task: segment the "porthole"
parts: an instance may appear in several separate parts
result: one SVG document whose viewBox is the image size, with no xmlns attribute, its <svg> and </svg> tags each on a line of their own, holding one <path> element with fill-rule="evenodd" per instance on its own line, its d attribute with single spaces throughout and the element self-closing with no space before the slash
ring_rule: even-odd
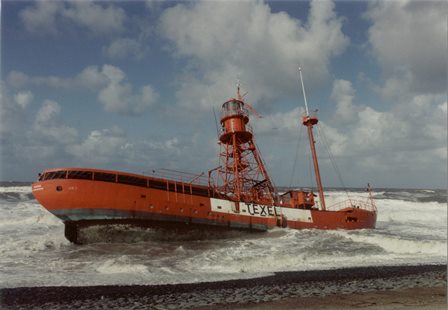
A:
<svg viewBox="0 0 448 310">
<path fill-rule="evenodd" d="M 62 189 L 62 186 L 57 186 L 56 189 L 56 191 L 62 191 L 63 187 Z"/>
</svg>

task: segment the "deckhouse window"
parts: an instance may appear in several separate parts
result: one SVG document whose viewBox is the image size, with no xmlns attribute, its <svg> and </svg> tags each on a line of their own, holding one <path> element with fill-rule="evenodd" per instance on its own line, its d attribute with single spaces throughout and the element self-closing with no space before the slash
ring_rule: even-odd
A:
<svg viewBox="0 0 448 310">
<path fill-rule="evenodd" d="M 62 171 L 57 171 L 47 172 L 45 175 L 44 180 L 62 179 L 65 179 L 67 171 L 64 171 L 60 170 Z"/>
<path fill-rule="evenodd" d="M 166 183 L 164 182 L 153 180 L 149 180 L 149 186 L 150 188 L 161 189 L 166 189 Z"/>
<path fill-rule="evenodd" d="M 169 183 L 168 186 L 169 191 L 175 191 L 176 189 L 176 187 L 174 183 Z"/>
<path fill-rule="evenodd" d="M 208 189 L 206 188 L 193 187 L 192 189 L 192 193 L 195 195 L 204 196 L 208 196 Z"/>
<path fill-rule="evenodd" d="M 118 175 L 118 183 L 121 183 L 126 184 L 139 186 L 143 187 L 147 187 L 147 181 L 146 179 L 132 176 L 122 175 Z"/>
<path fill-rule="evenodd" d="M 89 171 L 69 171 L 68 174 L 68 179 L 81 179 L 92 180 L 93 176 L 93 172 Z"/>
<path fill-rule="evenodd" d="M 96 181 L 113 182 L 115 183 L 116 181 L 116 176 L 115 174 L 99 172 L 95 172 L 94 177 L 94 178 Z"/>
</svg>

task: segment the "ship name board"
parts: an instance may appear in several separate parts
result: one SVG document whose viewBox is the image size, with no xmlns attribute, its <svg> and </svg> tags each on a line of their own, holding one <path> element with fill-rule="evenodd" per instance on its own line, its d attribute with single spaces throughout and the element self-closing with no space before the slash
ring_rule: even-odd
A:
<svg viewBox="0 0 448 310">
<path fill-rule="evenodd" d="M 280 208 L 276 207 L 272 205 L 261 205 L 253 203 L 249 203 L 239 202 L 239 211 L 236 207 L 235 202 L 226 200 L 211 198 L 211 210 L 215 212 L 224 213 L 237 214 L 248 215 L 258 217 L 273 217 L 277 215 L 277 214 L 281 214 Z"/>
<path fill-rule="evenodd" d="M 276 216 L 275 209 L 275 207 L 274 206 L 266 205 L 248 204 L 244 204 L 247 206 L 247 212 L 251 215 L 270 216 Z"/>
</svg>

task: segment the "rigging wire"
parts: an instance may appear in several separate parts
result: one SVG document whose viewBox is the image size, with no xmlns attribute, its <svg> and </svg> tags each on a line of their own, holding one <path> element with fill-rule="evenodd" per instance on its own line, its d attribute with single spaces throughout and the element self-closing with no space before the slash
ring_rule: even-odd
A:
<svg viewBox="0 0 448 310">
<path fill-rule="evenodd" d="M 294 160 L 293 167 L 290 179 L 289 188 L 291 188 L 294 180 L 293 179 L 295 174 L 295 170 L 296 168 L 299 155 L 299 151 L 301 148 L 301 143 L 303 128 L 302 126 L 299 126 L 299 136 L 298 138 L 296 151 Z M 297 185 L 298 186 L 300 187 L 300 180 L 299 178 Z"/>
<path fill-rule="evenodd" d="M 212 106 L 213 113 L 215 121 L 216 130 L 218 141 L 219 139 L 219 129 L 218 122 L 215 110 L 215 108 L 216 107 Z"/>
<path fill-rule="evenodd" d="M 335 171 L 339 181 L 342 186 L 344 191 L 349 199 L 350 199 L 346 186 L 342 178 L 342 175 L 332 153 L 330 149 L 329 144 L 323 129 L 320 128 L 320 126 L 316 126 L 320 137 L 322 137 L 322 141 L 325 149 L 327 152 L 329 156 L 330 161 Z"/>
<path fill-rule="evenodd" d="M 313 183 L 312 177 L 313 175 L 312 169 L 313 163 L 311 152 L 311 149 L 309 149 L 307 153 L 308 157 L 308 162 L 309 162 L 308 166 L 309 170 L 309 182 L 311 191 L 313 191 L 314 188 Z"/>
<path fill-rule="evenodd" d="M 261 152 L 258 152 L 258 155 L 261 162 L 264 166 L 266 171 L 266 173 L 269 178 L 269 180 L 271 184 L 274 189 L 274 194 L 277 194 L 277 188 L 272 178 L 268 176 L 270 176 L 270 175 L 268 171 L 270 171 L 270 169 L 269 167 L 263 159 L 261 155 Z M 258 146 L 256 144 L 255 138 L 253 138 L 253 143 L 255 146 L 257 150 L 259 150 Z"/>
<path fill-rule="evenodd" d="M 217 139 L 219 142 L 220 134 L 219 127 L 219 123 L 217 119 L 215 108 L 214 104 L 212 107 L 212 110 L 214 117 L 216 129 Z M 221 166 L 220 165 L 220 156 L 218 156 L 217 163 L 217 167 Z M 218 141 L 219 147 L 219 155 L 221 152 L 221 145 Z"/>
</svg>

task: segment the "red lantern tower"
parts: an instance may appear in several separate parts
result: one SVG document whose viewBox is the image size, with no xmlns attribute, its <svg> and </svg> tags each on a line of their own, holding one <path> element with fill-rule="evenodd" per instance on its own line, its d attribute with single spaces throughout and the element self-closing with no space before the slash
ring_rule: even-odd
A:
<svg viewBox="0 0 448 310">
<path fill-rule="evenodd" d="M 238 84 L 237 89 L 237 97 L 227 101 L 222 105 L 220 122 L 221 126 L 221 132 L 219 138 L 220 148 L 221 148 L 219 156 L 220 166 L 211 171 L 210 176 L 213 171 L 217 171 L 217 179 L 214 185 L 218 193 L 222 194 L 234 201 L 250 202 L 262 204 L 273 204 L 275 200 L 275 190 L 264 165 L 262 159 L 254 141 L 254 137 L 249 122 L 248 108 L 257 115 L 253 108 L 243 100 L 240 94 L 240 88 Z"/>
</svg>

